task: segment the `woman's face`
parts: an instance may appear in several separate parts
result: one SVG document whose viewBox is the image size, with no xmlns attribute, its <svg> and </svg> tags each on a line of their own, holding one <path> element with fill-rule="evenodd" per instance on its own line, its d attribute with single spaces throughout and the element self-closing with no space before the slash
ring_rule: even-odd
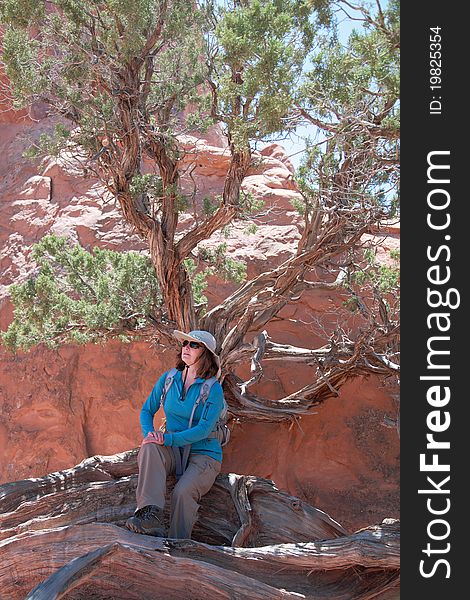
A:
<svg viewBox="0 0 470 600">
<path fill-rule="evenodd" d="M 181 352 L 181 357 L 183 361 L 186 365 L 190 366 L 196 363 L 202 355 L 204 351 L 204 346 L 195 342 L 184 343 L 188 341 L 184 340 Z"/>
</svg>

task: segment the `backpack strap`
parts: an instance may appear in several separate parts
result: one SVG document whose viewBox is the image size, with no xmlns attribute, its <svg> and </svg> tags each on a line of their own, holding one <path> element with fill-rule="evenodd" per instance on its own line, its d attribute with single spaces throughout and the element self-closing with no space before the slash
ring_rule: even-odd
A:
<svg viewBox="0 0 470 600">
<path fill-rule="evenodd" d="M 194 404 L 189 420 L 188 429 L 191 428 L 194 415 L 196 409 L 199 404 L 204 404 L 208 397 L 213 384 L 217 381 L 217 377 L 211 377 L 203 382 L 200 390 L 199 395 Z M 181 466 L 181 475 L 185 471 L 188 462 L 191 446 L 191 444 L 188 444 L 183 447 L 182 451 Z M 176 477 L 179 479 L 178 472 Z"/>
<path fill-rule="evenodd" d="M 165 379 L 164 386 L 161 397 L 160 402 L 161 406 L 164 407 L 164 403 L 166 398 L 166 396 L 174 380 L 175 375 L 179 371 L 175 368 L 171 368 L 168 372 Z"/>
<path fill-rule="evenodd" d="M 217 380 L 215 377 L 211 377 L 203 382 L 198 397 L 195 402 L 190 416 L 189 422 L 188 429 L 191 428 L 192 424 L 193 417 L 196 409 L 201 403 L 204 404 L 208 397 L 212 386 Z"/>
</svg>

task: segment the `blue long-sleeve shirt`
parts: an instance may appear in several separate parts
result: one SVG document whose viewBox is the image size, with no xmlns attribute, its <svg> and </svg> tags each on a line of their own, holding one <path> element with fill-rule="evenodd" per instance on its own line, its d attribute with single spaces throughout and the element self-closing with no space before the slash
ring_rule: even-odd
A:
<svg viewBox="0 0 470 600">
<path fill-rule="evenodd" d="M 208 397 L 205 402 L 197 407 L 193 417 L 192 426 L 188 430 L 189 420 L 193 406 L 199 395 L 200 389 L 205 379 L 197 378 L 187 391 L 184 400 L 181 400 L 183 385 L 182 372 L 178 371 L 175 375 L 164 402 L 164 410 L 166 418 L 166 430 L 173 433 L 164 433 L 164 446 L 184 446 L 192 443 L 191 452 L 197 454 L 205 454 L 221 462 L 222 458 L 222 449 L 220 443 L 217 439 L 207 437 L 213 430 L 223 408 L 223 391 L 219 382 L 215 382 L 212 386 Z M 140 415 L 140 421 L 144 438 L 154 429 L 153 419 L 160 406 L 161 398 L 167 373 L 166 371 L 156 383 L 141 410 Z"/>
</svg>

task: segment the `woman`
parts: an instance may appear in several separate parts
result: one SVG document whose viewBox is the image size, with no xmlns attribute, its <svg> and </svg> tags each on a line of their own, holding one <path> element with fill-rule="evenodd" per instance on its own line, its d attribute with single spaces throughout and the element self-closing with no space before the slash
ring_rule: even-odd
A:
<svg viewBox="0 0 470 600">
<path fill-rule="evenodd" d="M 132 531 L 149 535 L 164 536 L 163 516 L 167 475 L 176 472 L 181 451 L 186 445 L 190 451 L 187 466 L 175 485 L 171 498 L 170 526 L 168 536 L 172 538 L 190 538 L 199 507 L 198 500 L 210 490 L 221 468 L 222 454 L 221 444 L 215 437 L 211 436 L 224 405 L 222 386 L 218 381 L 212 384 L 207 399 L 199 404 L 194 412 L 191 427 L 189 424 L 194 405 L 198 398 L 203 384 L 211 378 L 220 376 L 220 362 L 216 352 L 216 340 L 209 332 L 198 330 L 185 333 L 175 330 L 174 335 L 182 345 L 173 380 L 163 397 L 166 420 L 166 432 L 155 431 L 153 424 L 154 415 L 160 407 L 168 372 L 161 376 L 141 409 L 140 420 L 144 437 L 138 456 L 139 475 L 136 493 L 137 509 L 133 517 L 127 519 L 126 526 Z"/>
</svg>

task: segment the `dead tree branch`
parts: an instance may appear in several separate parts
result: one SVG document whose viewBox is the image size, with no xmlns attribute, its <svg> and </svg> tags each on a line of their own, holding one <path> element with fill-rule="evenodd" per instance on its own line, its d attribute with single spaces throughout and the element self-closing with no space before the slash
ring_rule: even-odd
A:
<svg viewBox="0 0 470 600">
<path fill-rule="evenodd" d="M 297 597 L 369 600 L 398 585 L 399 569 L 399 523 L 392 520 L 349 534 L 327 514 L 278 489 L 269 480 L 233 474 L 219 475 L 213 488 L 203 499 L 199 518 L 194 531 L 194 540 L 175 540 L 138 535 L 123 528 L 124 520 L 133 513 L 137 475 L 136 450 L 112 456 L 95 456 L 70 469 L 39 478 L 0 485 L 0 512 L 2 568 L 0 572 L 0 586 L 5 597 L 14 600 L 26 597 L 37 600 L 84 595 L 88 598 L 144 598 L 156 587 L 175 600 L 190 593 L 191 598 L 292 598 Z M 169 494 L 174 483 L 174 478 L 169 481 Z"/>
</svg>

